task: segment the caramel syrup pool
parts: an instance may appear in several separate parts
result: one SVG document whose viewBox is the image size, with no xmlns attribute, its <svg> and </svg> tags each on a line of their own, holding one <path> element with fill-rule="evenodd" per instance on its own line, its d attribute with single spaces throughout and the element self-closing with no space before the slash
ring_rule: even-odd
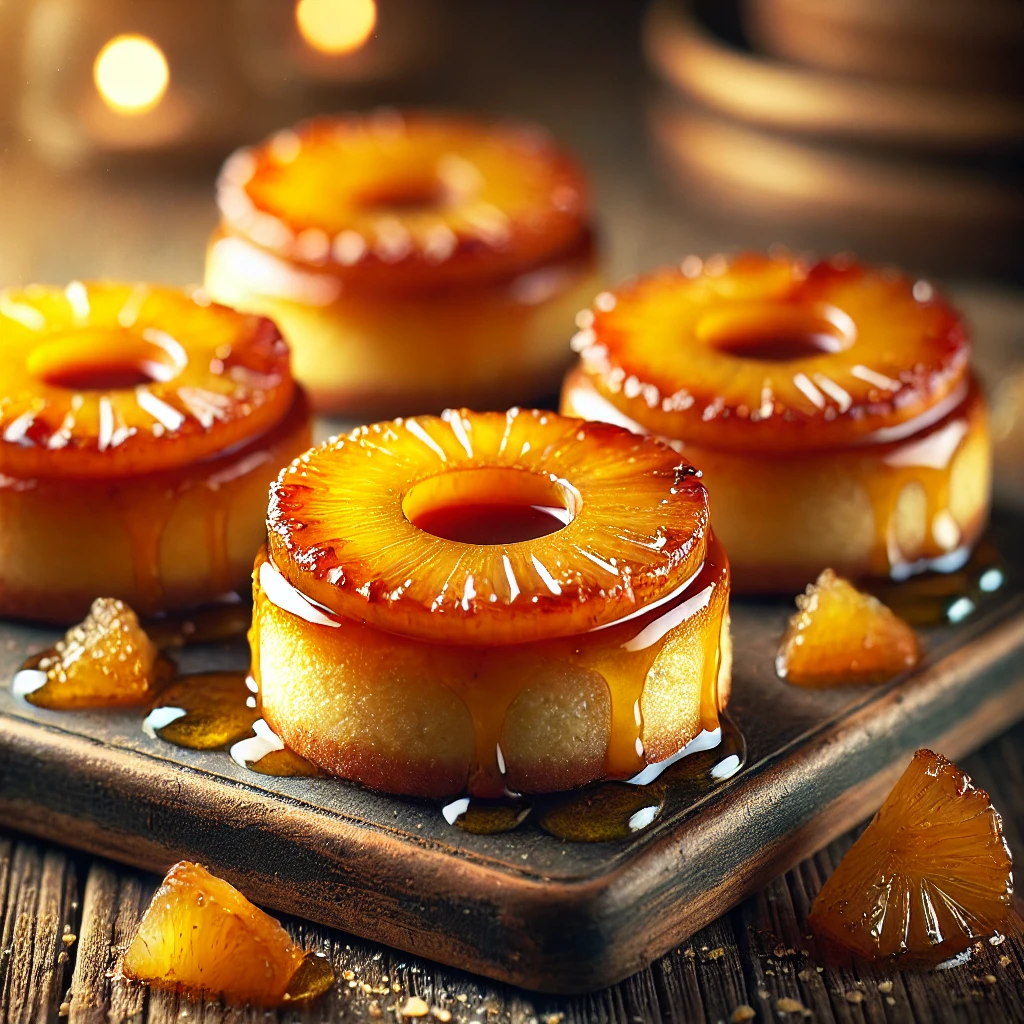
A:
<svg viewBox="0 0 1024 1024">
<path fill-rule="evenodd" d="M 599 781 L 573 791 L 524 797 L 515 795 L 501 800 L 459 799 L 446 804 L 441 812 L 449 823 L 471 834 L 495 834 L 514 830 L 527 822 L 562 840 L 576 842 L 602 842 L 623 840 L 644 830 L 666 815 L 686 808 L 740 771 L 746 761 L 746 744 L 741 731 L 726 714 L 722 714 L 718 731 L 702 733 L 677 755 L 660 764 L 650 765 L 630 781 Z"/>
<path fill-rule="evenodd" d="M 273 734 L 262 720 L 252 679 L 244 672 L 218 672 L 180 676 L 162 693 L 142 723 L 143 730 L 148 735 L 187 749 L 209 750 L 230 748 L 231 758 L 241 766 L 260 774 L 283 777 L 317 776 L 322 773 L 307 760 L 290 750 Z"/>
</svg>

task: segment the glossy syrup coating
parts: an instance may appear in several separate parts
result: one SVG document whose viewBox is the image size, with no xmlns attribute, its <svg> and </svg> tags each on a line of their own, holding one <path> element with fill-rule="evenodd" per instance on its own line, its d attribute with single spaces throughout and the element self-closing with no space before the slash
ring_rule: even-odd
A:
<svg viewBox="0 0 1024 1024">
<path fill-rule="evenodd" d="M 892 439 L 892 431 L 941 405 L 963 401 L 970 345 L 963 319 L 929 283 L 840 258 L 811 264 L 798 258 L 747 253 L 730 260 L 688 258 L 682 265 L 648 274 L 600 296 L 583 316 L 572 346 L 581 353 L 581 366 L 599 391 L 616 409 L 656 434 L 731 451 L 791 454 Z"/>
<path fill-rule="evenodd" d="M 146 284 L 74 282 L 63 289 L 35 285 L 0 293 L 0 473 L 25 479 L 39 477 L 109 479 L 174 469 L 206 459 L 265 432 L 283 419 L 294 401 L 294 385 L 288 366 L 288 349 L 272 322 L 212 304 L 200 296 Z"/>
<path fill-rule="evenodd" d="M 198 750 L 225 749 L 233 743 L 252 735 L 252 727 L 259 714 L 243 673 L 233 672 L 207 672 L 178 677 L 162 691 L 151 707 L 142 727 L 147 734 L 181 747 Z"/>
<path fill-rule="evenodd" d="M 883 683 L 914 667 L 921 658 L 920 644 L 912 628 L 872 595 L 863 593 L 827 568 L 797 599 L 798 611 L 791 619 L 776 656 L 776 670 L 779 676 L 797 686 L 820 687 Z"/>
<path fill-rule="evenodd" d="M 122 971 L 128 978 L 195 996 L 221 997 L 229 1002 L 275 1008 L 296 996 L 307 1000 L 326 990 L 334 981 L 333 971 L 324 970 L 324 964 L 306 965 L 308 954 L 293 943 L 281 924 L 248 901 L 239 891 L 198 864 L 183 861 L 173 866 L 158 888 L 123 959 Z"/>
<path fill-rule="evenodd" d="M 237 152 L 225 165 L 217 188 L 224 230 L 303 267 L 330 271 L 354 286 L 391 290 L 504 278 L 577 249 L 589 229 L 589 188 L 581 169 L 538 128 L 508 124 L 488 125 L 463 116 L 385 111 L 363 116 L 324 117 L 278 133 L 259 146 Z"/>
<path fill-rule="evenodd" d="M 843 963 L 852 957 L 886 961 L 898 967 L 928 969 L 964 951 L 972 942 L 1005 933 L 1013 924 L 1013 888 L 1011 854 L 1003 837 L 1001 819 L 986 793 L 952 763 L 929 750 L 920 750 L 858 841 L 853 845 L 815 899 L 808 922 L 827 959 Z"/>
<path fill-rule="evenodd" d="M 716 730 L 731 687 L 731 644 L 728 613 L 729 571 L 724 549 L 711 534 L 698 574 L 661 600 L 620 621 L 572 636 L 493 645 L 439 642 L 398 635 L 356 619 L 327 613 L 292 586 L 265 553 L 258 559 L 254 576 L 254 616 L 250 642 L 262 713 L 274 732 L 292 749 L 332 773 L 386 791 L 431 797 L 500 796 L 506 791 L 540 793 L 571 789 L 601 778 L 630 778 L 649 764 L 671 757 L 702 731 Z"/>
<path fill-rule="evenodd" d="M 298 591 L 338 614 L 402 636 L 458 644 L 500 644 L 569 636 L 619 620 L 669 595 L 697 573 L 705 559 L 709 524 L 707 494 L 691 466 L 667 445 L 606 424 L 590 423 L 538 411 L 513 409 L 506 413 L 447 412 L 443 417 L 416 417 L 366 426 L 304 454 L 283 471 L 271 492 L 268 527 L 274 562 Z M 566 522 L 562 530 L 527 541 L 487 544 L 460 543 L 430 534 L 416 525 L 418 516 L 453 504 L 510 503 L 553 508 Z"/>
</svg>

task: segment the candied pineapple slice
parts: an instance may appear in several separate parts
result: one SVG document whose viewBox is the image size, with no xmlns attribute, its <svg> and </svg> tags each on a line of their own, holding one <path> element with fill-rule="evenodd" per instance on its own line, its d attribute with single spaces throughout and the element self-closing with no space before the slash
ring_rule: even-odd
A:
<svg viewBox="0 0 1024 1024">
<path fill-rule="evenodd" d="M 127 977 L 159 987 L 223 997 L 228 1001 L 272 1007 L 295 998 L 310 999 L 326 990 L 334 980 L 323 958 L 310 957 L 294 944 L 280 923 L 249 902 L 239 891 L 198 864 L 182 861 L 171 868 L 150 904 L 123 961 L 122 970 Z"/>
<path fill-rule="evenodd" d="M 33 668 L 18 675 L 30 677 L 21 691 L 28 701 L 38 706 L 59 709 L 78 709 L 137 705 L 150 700 L 170 676 L 172 666 L 163 658 L 142 628 L 134 611 L 121 601 L 109 598 L 97 598 L 84 621 L 68 630 L 64 638 L 38 659 Z"/>
<path fill-rule="evenodd" d="M 775 454 L 823 450 L 877 440 L 877 431 L 912 421 L 964 386 L 971 346 L 962 316 L 931 286 L 890 270 L 863 265 L 840 257 L 811 264 L 800 258 L 747 252 L 728 260 L 719 257 L 645 274 L 596 299 L 573 342 L 585 373 L 617 411 L 659 435 L 733 452 Z"/>
<path fill-rule="evenodd" d="M 779 676 L 798 686 L 818 687 L 882 683 L 915 666 L 920 658 L 919 642 L 912 628 L 874 597 L 858 590 L 849 582 L 826 568 L 797 600 L 798 612 L 792 617 L 776 658 L 776 669 Z"/>
<path fill-rule="evenodd" d="M 74 282 L 65 289 L 37 286 L 0 293 L 0 472 L 20 478 L 61 477 L 108 480 L 185 467 L 217 455 L 261 435 L 283 420 L 294 399 L 295 387 L 289 369 L 289 351 L 276 326 L 265 318 L 243 314 L 176 289 L 144 284 Z"/>
<path fill-rule="evenodd" d="M 872 960 L 888 959 L 903 967 L 929 968 L 963 951 L 974 941 L 1006 930 L 1012 921 L 1012 859 L 1002 834 L 1002 821 L 987 795 L 950 761 L 928 750 L 920 749 L 864 833 L 849 851 L 816 898 L 809 917 L 809 925 L 829 960 L 843 961 L 853 955 Z"/>
<path fill-rule="evenodd" d="M 589 423 L 541 411 L 514 408 L 505 413 L 449 410 L 441 417 L 413 417 L 361 427 L 294 460 L 272 487 L 267 521 L 272 559 L 293 587 L 331 611 L 394 633 L 436 642 L 503 644 L 571 635 L 614 622 L 661 598 L 693 577 L 705 560 L 709 523 L 707 495 L 696 470 L 667 445 L 603 423 Z M 492 509 L 506 503 L 556 515 L 558 531 L 532 534 L 532 539 L 496 536 L 493 543 L 463 542 L 429 532 L 429 515 L 461 506 Z"/>
</svg>

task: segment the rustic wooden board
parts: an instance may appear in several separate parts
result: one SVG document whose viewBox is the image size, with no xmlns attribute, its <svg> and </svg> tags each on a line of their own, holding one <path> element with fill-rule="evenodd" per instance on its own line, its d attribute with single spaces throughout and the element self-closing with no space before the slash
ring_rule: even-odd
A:
<svg viewBox="0 0 1024 1024">
<path fill-rule="evenodd" d="M 224 753 L 184 751 L 142 734 L 140 713 L 57 713 L 35 708 L 0 692 L 0 823 L 158 872 L 183 855 L 202 860 L 261 903 L 474 972 L 546 992 L 582 992 L 606 985 L 632 974 L 872 812 L 915 748 L 928 743 L 957 758 L 1024 715 L 1024 592 L 1013 582 L 966 622 L 926 631 L 927 660 L 909 677 L 883 688 L 804 691 L 787 686 L 773 675 L 772 656 L 789 609 L 783 602 L 733 602 L 737 657 L 732 715 L 748 739 L 747 766 L 713 792 L 621 843 L 567 844 L 532 828 L 495 836 L 472 836 L 447 825 L 435 804 L 377 794 L 336 780 L 266 778 L 239 769 Z M 22 626 L 0 625 L 0 678 L 7 680 L 27 653 L 51 642 L 54 634 Z M 242 666 L 246 652 L 236 644 L 189 648 L 180 654 L 184 670 Z M 997 540 L 1009 551 L 1021 536 L 1019 520 L 997 523 Z"/>
</svg>

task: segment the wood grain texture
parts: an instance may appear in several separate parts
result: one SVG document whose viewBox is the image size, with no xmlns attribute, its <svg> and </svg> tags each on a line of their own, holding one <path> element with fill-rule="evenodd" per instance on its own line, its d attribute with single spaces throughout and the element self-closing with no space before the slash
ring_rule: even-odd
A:
<svg viewBox="0 0 1024 1024">
<path fill-rule="evenodd" d="M 63 998 L 69 973 L 69 948 L 74 944 L 74 923 L 77 913 L 77 877 L 70 854 L 60 849 L 3 838 L 0 842 L 0 883 L 3 887 L 3 918 L 0 957 L 0 1020 L 9 1024 L 42 1024 L 56 1016 Z"/>
<path fill-rule="evenodd" d="M 12 834 L 0 837 L 0 888 L 3 940 L 1 1021 L 59 1024 L 65 1015 L 72 1024 L 299 1024 L 339 1021 L 370 1023 L 406 1021 L 398 1012 L 410 995 L 420 995 L 431 1006 L 451 1013 L 454 1024 L 638 1024 L 663 1020 L 675 1024 L 725 1024 L 743 1006 L 751 1007 L 756 1022 L 840 1024 L 992 1024 L 1024 1021 L 1024 948 L 1015 938 L 986 949 L 967 966 L 929 974 L 899 974 L 862 967 L 855 970 L 820 969 L 807 952 L 806 917 L 815 894 L 855 837 L 856 830 L 841 837 L 645 969 L 617 985 L 574 999 L 539 995 L 453 970 L 296 919 L 284 920 L 296 941 L 329 954 L 338 972 L 338 984 L 323 1000 L 306 1010 L 274 1013 L 225 1006 L 218 1001 L 194 1002 L 125 982 L 117 976 L 118 962 L 159 879 Z M 1017 857 L 1024 853 L 1024 728 L 1021 724 L 963 763 L 978 784 L 986 787 L 1003 815 L 1006 836 Z M 78 939 L 67 946 L 68 959 L 62 963 L 55 938 L 67 926 Z M 81 906 L 73 895 L 81 887 Z"/>
</svg>

